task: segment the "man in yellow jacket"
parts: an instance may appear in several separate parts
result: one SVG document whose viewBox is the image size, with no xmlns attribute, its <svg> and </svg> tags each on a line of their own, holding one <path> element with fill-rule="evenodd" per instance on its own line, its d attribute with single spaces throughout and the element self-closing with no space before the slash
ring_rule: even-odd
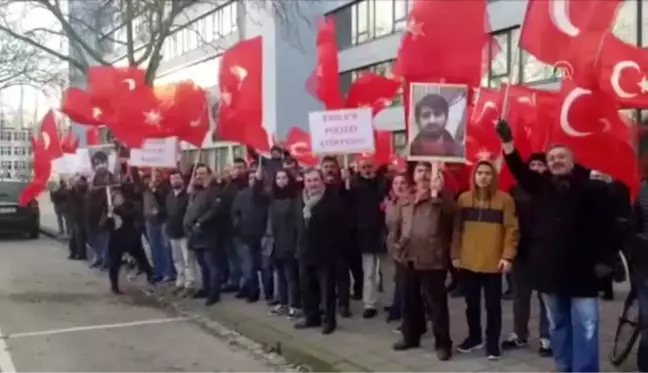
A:
<svg viewBox="0 0 648 373">
<path fill-rule="evenodd" d="M 481 300 L 481 292 L 483 287 L 487 315 L 486 338 L 486 354 L 489 360 L 497 360 L 500 356 L 500 340 L 502 320 L 501 302 L 502 284 L 502 273 L 508 271 L 515 256 L 518 239 L 518 225 L 513 198 L 507 193 L 497 190 L 498 182 L 497 170 L 493 164 L 487 161 L 479 161 L 473 169 L 471 190 L 460 195 L 457 202 L 459 211 L 456 215 L 451 253 L 454 266 L 460 269 L 461 286 L 466 302 L 466 316 L 470 334 L 458 347 L 458 351 L 466 353 L 483 347 L 480 306 Z"/>
</svg>

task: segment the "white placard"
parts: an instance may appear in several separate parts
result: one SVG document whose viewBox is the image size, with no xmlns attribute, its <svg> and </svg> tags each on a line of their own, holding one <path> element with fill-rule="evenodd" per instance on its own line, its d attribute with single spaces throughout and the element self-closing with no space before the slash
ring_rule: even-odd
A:
<svg viewBox="0 0 648 373">
<path fill-rule="evenodd" d="M 177 137 L 167 137 L 169 138 L 151 139 L 146 139 L 143 144 L 142 148 L 131 149 L 129 163 L 131 166 L 144 167 L 169 168 L 173 168 L 177 167 L 178 147 L 178 142 Z"/>
<path fill-rule="evenodd" d="M 309 112 L 309 124 L 311 139 L 311 145 L 313 154 L 340 154 L 373 153 L 375 152 L 372 111 L 370 108 L 361 108 L 357 109 L 347 109 L 331 111 Z"/>
</svg>

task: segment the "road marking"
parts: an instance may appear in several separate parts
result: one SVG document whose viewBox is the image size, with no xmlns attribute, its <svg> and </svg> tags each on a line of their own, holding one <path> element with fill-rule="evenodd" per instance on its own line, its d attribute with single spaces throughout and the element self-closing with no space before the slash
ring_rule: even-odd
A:
<svg viewBox="0 0 648 373">
<path fill-rule="evenodd" d="M 191 317 L 177 317 L 175 318 L 156 319 L 122 323 L 96 325 L 50 330 L 31 332 L 17 333 L 4 336 L 3 339 L 12 339 L 28 337 L 43 336 L 76 332 L 98 330 L 121 328 L 146 325 L 169 323 L 189 320 Z M 2 373 L 7 372 L 3 369 L 0 369 Z"/>
<path fill-rule="evenodd" d="M 0 329 L 0 372 L 7 373 L 16 373 L 16 369 L 10 354 L 8 346 L 5 341 L 5 337 Z"/>
</svg>

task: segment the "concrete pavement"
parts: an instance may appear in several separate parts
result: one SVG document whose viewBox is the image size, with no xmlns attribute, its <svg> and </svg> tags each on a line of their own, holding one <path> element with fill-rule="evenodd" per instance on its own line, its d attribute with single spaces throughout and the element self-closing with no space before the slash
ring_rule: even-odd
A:
<svg viewBox="0 0 648 373">
<path fill-rule="evenodd" d="M 125 296 L 115 296 L 110 293 L 106 275 L 91 271 L 84 262 L 66 260 L 66 252 L 61 244 L 50 239 L 29 240 L 1 237 L 0 242 L 0 359 L 0 372 L 25 371 L 275 371 L 293 370 L 281 358 L 252 353 L 242 344 L 212 332 L 190 317 L 180 316 L 144 295 L 140 289 L 124 283 Z"/>
<path fill-rule="evenodd" d="M 423 348 L 404 352 L 391 351 L 391 344 L 399 338 L 392 330 L 398 325 L 385 323 L 383 313 L 371 321 L 360 318 L 361 306 L 357 301 L 352 306 L 355 316 L 350 319 L 338 319 L 340 324 L 339 330 L 331 336 L 324 336 L 316 330 L 295 330 L 288 319 L 267 315 L 269 310 L 262 302 L 251 304 L 228 298 L 214 307 L 206 308 L 199 302 L 169 298 L 158 294 L 157 301 L 168 306 L 179 314 L 196 318 L 207 324 L 214 321 L 265 345 L 292 360 L 304 363 L 318 371 L 538 371 L 553 371 L 553 360 L 539 357 L 537 353 L 537 339 L 533 338 L 537 329 L 537 302 L 533 299 L 533 317 L 530 323 L 532 337 L 530 349 L 504 353 L 499 361 L 490 362 L 479 352 L 463 355 L 456 355 L 451 361 L 443 363 L 437 361 L 432 350 L 432 341 L 429 337 L 423 340 Z M 626 291 L 617 291 L 617 301 L 601 303 L 602 320 L 600 337 L 602 370 L 607 371 L 615 370 L 608 362 L 607 357 L 612 345 L 616 325 Z M 467 334 L 464 312 L 465 307 L 462 299 L 451 299 L 450 304 L 453 340 L 458 344 Z M 512 302 L 503 301 L 503 338 L 512 329 Z M 635 356 L 631 357 L 622 370 L 633 371 Z M 50 229 L 55 227 L 55 220 L 47 219 L 43 214 L 42 225 L 49 224 Z"/>
</svg>

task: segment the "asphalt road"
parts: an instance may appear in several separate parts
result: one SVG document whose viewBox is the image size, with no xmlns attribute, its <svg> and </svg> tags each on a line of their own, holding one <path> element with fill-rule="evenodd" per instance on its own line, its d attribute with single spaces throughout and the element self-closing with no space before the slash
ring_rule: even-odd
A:
<svg viewBox="0 0 648 373">
<path fill-rule="evenodd" d="M 0 372 L 56 371 L 121 372 L 131 371 L 162 371 L 173 372 L 196 371 L 260 371 L 277 370 L 261 359 L 246 351 L 232 347 L 225 341 L 214 336 L 189 319 L 175 316 L 136 294 L 138 290 L 124 285 L 124 290 L 132 294 L 121 296 L 111 295 L 105 274 L 88 269 L 86 263 L 67 260 L 65 251 L 60 243 L 44 238 L 32 241 L 18 238 L 0 237 Z"/>
</svg>

